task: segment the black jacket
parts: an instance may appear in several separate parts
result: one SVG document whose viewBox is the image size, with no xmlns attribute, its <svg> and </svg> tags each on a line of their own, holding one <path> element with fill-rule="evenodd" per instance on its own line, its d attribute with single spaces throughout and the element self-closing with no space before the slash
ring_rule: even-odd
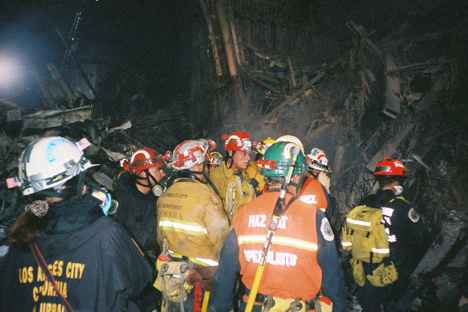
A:
<svg viewBox="0 0 468 312">
<path fill-rule="evenodd" d="M 385 190 L 379 189 L 376 194 L 371 195 L 365 200 L 364 205 L 372 207 L 381 208 L 390 248 L 390 256 L 395 265 L 399 275 L 410 275 L 413 271 L 424 254 L 430 242 L 425 226 L 422 220 L 411 204 L 401 196 L 397 196 L 390 190 Z"/>
<path fill-rule="evenodd" d="M 130 174 L 124 173 L 119 178 L 114 181 L 114 189 L 113 194 L 115 198 L 119 203 L 117 211 L 114 218 L 127 229 L 130 234 L 145 251 L 158 250 L 159 247 L 156 239 L 157 235 L 157 224 L 156 203 L 157 199 L 152 193 L 146 194 L 141 193 L 137 188 L 134 180 Z"/>
<path fill-rule="evenodd" d="M 48 223 L 46 230 L 36 241 L 42 255 L 57 283 L 61 292 L 75 311 L 125 311 L 139 311 L 128 299 L 139 293 L 150 280 L 152 269 L 126 232 L 117 222 L 103 215 L 95 201 L 91 199 L 76 200 L 72 199 L 60 204 L 52 206 L 46 216 Z M 41 311 L 58 310 L 66 304 L 44 277 L 32 252 L 22 252 L 11 249 L 7 256 L 5 265 L 0 273 L 0 311 Z"/>
</svg>

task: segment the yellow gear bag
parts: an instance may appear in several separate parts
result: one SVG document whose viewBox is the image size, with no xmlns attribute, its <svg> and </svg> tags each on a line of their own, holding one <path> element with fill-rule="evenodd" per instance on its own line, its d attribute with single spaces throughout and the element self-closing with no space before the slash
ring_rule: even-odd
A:
<svg viewBox="0 0 468 312">
<path fill-rule="evenodd" d="M 187 300 L 187 298 L 193 287 L 188 284 L 189 266 L 187 262 L 181 261 L 161 261 L 158 257 L 157 263 L 158 275 L 156 280 L 153 285 L 153 286 L 162 292 L 165 297 L 166 295 L 169 301 L 179 303 L 182 295 L 183 301 Z M 183 284 L 181 287 L 181 282 Z"/>
<path fill-rule="evenodd" d="M 366 279 L 363 266 L 362 261 L 352 258 L 351 257 L 350 263 L 352 268 L 353 274 L 353 278 L 358 285 L 362 287 L 364 286 Z"/>
<path fill-rule="evenodd" d="M 380 208 L 373 208 L 365 206 L 358 206 L 349 212 L 342 228 L 342 245 L 343 249 L 352 251 L 352 258 L 365 262 L 372 263 L 380 263 L 384 258 L 389 256 L 389 245 L 384 226 L 382 222 L 382 214 Z"/>
<path fill-rule="evenodd" d="M 372 275 L 367 275 L 366 278 L 370 281 L 373 286 L 378 287 L 383 287 L 390 284 L 394 283 L 398 278 L 396 270 L 394 265 L 392 261 L 391 264 L 387 266 L 383 263 L 380 264 L 372 273 Z"/>
</svg>

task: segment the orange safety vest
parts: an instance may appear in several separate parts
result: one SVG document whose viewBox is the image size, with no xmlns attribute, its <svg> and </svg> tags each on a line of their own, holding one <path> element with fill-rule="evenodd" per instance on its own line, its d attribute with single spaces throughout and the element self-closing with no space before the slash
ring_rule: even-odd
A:
<svg viewBox="0 0 468 312">
<path fill-rule="evenodd" d="M 281 218 L 275 233 L 271 247 L 266 260 L 265 268 L 258 292 L 262 294 L 269 295 L 285 299 L 291 299 L 300 298 L 304 301 L 314 298 L 321 286 L 322 272 L 317 262 L 317 250 L 316 209 L 315 205 L 296 199 Z M 279 194 L 278 191 L 264 194 L 242 206 L 234 215 L 232 223 L 236 233 L 238 241 L 242 280 L 245 286 L 251 289 L 265 241 L 272 213 Z M 287 194 L 285 200 L 287 204 L 291 196 Z"/>
<path fill-rule="evenodd" d="M 312 176 L 306 176 L 307 178 L 300 192 L 300 196 L 307 196 L 308 200 L 314 203 L 315 202 L 316 207 L 322 211 L 325 212 L 328 207 L 328 203 L 321 183 Z"/>
</svg>

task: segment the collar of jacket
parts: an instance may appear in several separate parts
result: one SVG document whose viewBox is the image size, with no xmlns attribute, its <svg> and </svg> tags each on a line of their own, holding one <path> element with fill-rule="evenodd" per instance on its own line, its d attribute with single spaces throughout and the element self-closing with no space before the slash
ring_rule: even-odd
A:
<svg viewBox="0 0 468 312">
<path fill-rule="evenodd" d="M 51 206 L 46 216 L 47 218 L 47 225 L 45 233 L 51 235 L 67 233 L 83 228 L 92 223 L 104 215 L 97 201 L 89 195 L 85 195 L 82 199 L 79 200 L 75 198 L 69 199 L 60 203 Z"/>
<path fill-rule="evenodd" d="M 194 178 L 186 177 L 182 177 L 175 179 L 173 184 L 179 183 L 182 182 L 182 183 L 185 182 L 191 182 L 203 184 L 205 184 L 200 181 L 200 180 Z"/>
<path fill-rule="evenodd" d="M 396 196 L 393 191 L 389 189 L 384 189 L 386 190 L 378 189 L 376 193 L 376 204 L 380 207 L 387 205 L 390 201 L 394 199 Z"/>
<path fill-rule="evenodd" d="M 114 181 L 114 193 L 129 192 L 136 196 L 141 195 L 145 196 L 148 194 L 144 194 L 140 192 L 136 185 L 136 181 L 135 177 L 126 172 L 119 176 L 119 178 Z"/>
</svg>

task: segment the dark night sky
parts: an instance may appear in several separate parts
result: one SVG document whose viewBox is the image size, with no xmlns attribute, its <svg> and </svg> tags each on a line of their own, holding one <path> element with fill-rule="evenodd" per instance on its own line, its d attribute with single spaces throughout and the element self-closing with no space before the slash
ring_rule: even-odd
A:
<svg viewBox="0 0 468 312">
<path fill-rule="evenodd" d="M 7 98 L 25 86 L 36 87 L 28 70 L 31 67 L 48 76 L 46 64 L 52 61 L 60 69 L 65 49 L 58 35 L 57 29 L 67 38 L 77 12 L 82 11 L 81 19 L 76 36 L 78 47 L 75 55 L 81 63 L 120 64 L 135 62 L 151 67 L 151 72 L 157 72 L 161 82 L 160 88 L 166 90 L 175 84 L 187 91 L 189 83 L 189 75 L 180 75 L 190 64 L 190 31 L 193 21 L 193 15 L 197 14 L 198 1 L 192 0 L 65 0 L 0 0 L 0 72 L 4 72 L 5 62 L 11 62 L 14 72 L 0 75 L 0 97 Z M 376 24 L 393 15 L 414 13 L 434 6 L 443 0 L 336 0 L 327 3 L 328 7 L 332 3 L 334 16 L 328 16 L 328 27 L 352 18 L 364 25 L 368 24 L 373 30 Z M 33 95 L 33 91 L 28 92 Z"/>
<path fill-rule="evenodd" d="M 75 56 L 82 63 L 104 63 L 112 65 L 136 62 L 157 68 L 158 71 L 166 72 L 170 81 L 171 68 L 185 66 L 190 63 L 190 44 L 182 42 L 181 30 L 190 28 L 190 1 L 143 0 L 139 1 L 117 0 L 82 1 L 72 0 L 63 1 L 57 0 L 2 0 L 0 6 L 0 65 L 3 69 L 10 63 L 13 71 L 6 75 L 2 74 L 0 78 L 0 97 L 7 98 L 25 86 L 36 87 L 28 70 L 31 67 L 48 76 L 46 64 L 52 62 L 60 69 L 65 48 L 58 35 L 57 30 L 66 38 L 70 31 L 77 12 L 82 12 L 76 35 L 78 46 Z"/>
</svg>

